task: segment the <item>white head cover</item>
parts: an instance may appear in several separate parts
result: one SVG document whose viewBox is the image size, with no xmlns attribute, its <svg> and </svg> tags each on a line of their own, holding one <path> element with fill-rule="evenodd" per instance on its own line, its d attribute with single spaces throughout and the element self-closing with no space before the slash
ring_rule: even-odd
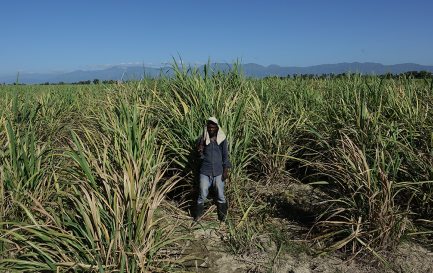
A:
<svg viewBox="0 0 433 273">
<path fill-rule="evenodd" d="M 210 121 L 216 124 L 217 124 L 218 128 L 217 137 L 217 141 L 218 145 L 226 139 L 226 135 L 225 134 L 219 125 L 218 120 L 214 117 L 210 117 L 206 120 L 209 121 Z M 210 142 L 210 138 L 209 134 L 207 130 L 207 126 L 204 127 L 203 138 L 205 143 L 207 146 Z"/>
</svg>

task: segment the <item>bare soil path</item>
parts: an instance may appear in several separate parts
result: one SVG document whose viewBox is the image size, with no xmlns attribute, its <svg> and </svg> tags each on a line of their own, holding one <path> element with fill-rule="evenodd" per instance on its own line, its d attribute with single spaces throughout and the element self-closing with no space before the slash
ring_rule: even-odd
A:
<svg viewBox="0 0 433 273">
<path fill-rule="evenodd" d="M 394 253 L 388 254 L 387 258 L 390 262 L 388 268 L 371 261 L 358 259 L 346 260 L 337 254 L 313 255 L 302 251 L 298 252 L 291 251 L 287 252 L 277 248 L 275 243 L 271 242 L 267 248 L 237 255 L 233 254 L 227 246 L 228 227 L 220 224 L 217 219 L 215 209 L 212 205 L 199 222 L 195 222 L 190 218 L 184 215 L 182 224 L 190 234 L 190 238 L 183 247 L 183 255 L 193 257 L 183 264 L 183 272 L 222 273 L 268 273 L 362 273 L 433 273 L 433 253 L 418 245 L 406 242 L 402 243 Z"/>
</svg>

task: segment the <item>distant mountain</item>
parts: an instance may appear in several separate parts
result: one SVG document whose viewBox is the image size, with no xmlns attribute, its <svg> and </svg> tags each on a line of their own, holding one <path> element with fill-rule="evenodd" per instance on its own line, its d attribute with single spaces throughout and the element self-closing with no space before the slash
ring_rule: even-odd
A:
<svg viewBox="0 0 433 273">
<path fill-rule="evenodd" d="M 18 76 L 18 82 L 28 84 L 38 84 L 47 82 L 52 83 L 57 83 L 61 82 L 68 83 L 97 79 L 102 80 L 138 80 L 144 77 L 156 77 L 161 74 L 166 74 L 169 68 L 153 68 L 137 66 L 115 66 L 101 70 L 77 70 L 72 72 L 62 73 L 49 73 L 45 74 L 39 73 L 20 73 Z M 17 79 L 17 75 L 0 75 L 0 83 L 14 83 Z"/>
<path fill-rule="evenodd" d="M 146 68 L 138 66 L 129 66 L 127 67 L 117 66 L 116 66 L 102 70 L 92 70 L 86 71 L 80 70 L 62 74 L 58 75 L 47 81 L 52 82 L 64 82 L 68 83 L 89 80 L 97 79 L 102 80 L 138 80 L 143 78 L 144 76 L 149 77 L 157 77 L 161 72 L 162 74 L 164 70 L 161 71 L 161 68 Z"/>
<path fill-rule="evenodd" d="M 241 67 L 244 74 L 248 77 L 253 77 L 260 78 L 268 76 L 279 76 L 284 77 L 288 75 L 301 74 L 312 74 L 316 75 L 327 74 L 339 74 L 347 72 L 354 73 L 382 75 L 387 73 L 398 74 L 410 71 L 426 71 L 433 72 L 433 66 L 428 66 L 411 63 L 398 64 L 394 65 L 386 65 L 368 62 L 366 63 L 353 62 L 349 63 L 326 64 L 304 67 L 284 67 L 276 65 L 263 66 L 258 64 L 252 63 L 242 64 Z M 137 80 L 146 77 L 157 77 L 160 75 L 172 76 L 173 72 L 170 67 L 153 68 L 138 66 L 114 66 L 109 68 L 101 70 L 79 70 L 67 73 L 46 74 L 40 73 L 21 73 L 17 81 L 28 84 L 33 83 L 37 84 L 46 82 L 55 83 L 62 82 L 69 83 L 96 79 L 103 80 Z M 226 71 L 232 69 L 232 64 L 214 63 L 211 66 L 213 71 Z M 17 75 L 0 75 L 0 83 L 12 83 L 16 81 Z M 204 69 L 204 65 L 197 68 L 202 72 Z"/>
<path fill-rule="evenodd" d="M 298 74 L 311 74 L 318 75 L 334 73 L 335 74 L 339 74 L 348 72 L 355 73 L 381 75 L 387 73 L 398 74 L 410 71 L 426 71 L 433 72 L 433 66 L 427 66 L 411 63 L 391 65 L 385 65 L 378 63 L 364 63 L 354 62 L 352 63 L 326 64 L 304 67 L 282 67 L 277 65 L 263 66 L 255 64 L 246 64 L 242 66 L 244 73 L 248 76 L 256 77 L 275 76 L 284 76 Z"/>
</svg>

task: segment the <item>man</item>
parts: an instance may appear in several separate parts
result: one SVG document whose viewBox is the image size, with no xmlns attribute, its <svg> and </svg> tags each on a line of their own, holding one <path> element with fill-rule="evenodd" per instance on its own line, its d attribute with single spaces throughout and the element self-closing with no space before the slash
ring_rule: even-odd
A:
<svg viewBox="0 0 433 273">
<path fill-rule="evenodd" d="M 228 170 L 231 166 L 228 155 L 228 147 L 226 137 L 219 125 L 218 120 L 214 117 L 210 117 L 207 121 L 206 127 L 204 129 L 203 136 L 200 137 L 197 148 L 201 158 L 199 186 L 199 194 L 194 219 L 197 221 L 202 216 L 204 208 L 204 203 L 208 195 L 210 186 L 214 187 L 217 198 L 217 208 L 218 218 L 220 221 L 224 221 L 226 217 L 228 208 L 224 193 L 224 185 L 228 177 Z"/>
</svg>

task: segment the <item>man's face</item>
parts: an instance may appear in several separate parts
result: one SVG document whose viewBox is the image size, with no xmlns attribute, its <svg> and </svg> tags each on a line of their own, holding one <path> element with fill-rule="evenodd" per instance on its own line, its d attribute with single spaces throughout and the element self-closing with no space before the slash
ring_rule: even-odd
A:
<svg viewBox="0 0 433 273">
<path fill-rule="evenodd" d="M 218 131 L 218 126 L 216 124 L 212 123 L 208 123 L 207 126 L 207 130 L 209 134 L 210 138 L 211 137 L 217 136 L 216 135 Z"/>
</svg>

